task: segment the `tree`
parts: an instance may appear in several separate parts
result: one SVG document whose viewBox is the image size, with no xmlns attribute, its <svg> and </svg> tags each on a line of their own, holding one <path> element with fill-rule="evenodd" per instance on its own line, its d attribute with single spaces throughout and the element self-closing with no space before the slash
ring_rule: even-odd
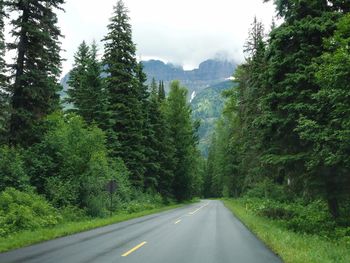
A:
<svg viewBox="0 0 350 263">
<path fill-rule="evenodd" d="M 142 129 L 144 121 L 143 119 L 140 83 L 136 77 L 137 63 L 135 56 L 135 46 L 132 40 L 132 32 L 127 9 L 122 1 L 118 1 L 117 5 L 115 6 L 113 15 L 108 26 L 108 35 L 104 38 L 105 48 L 104 62 L 107 66 L 106 71 L 107 75 L 106 82 L 106 87 L 108 99 L 108 109 L 109 113 L 108 128 L 108 144 L 110 148 L 112 156 L 122 158 L 131 173 L 131 181 L 135 187 L 143 187 L 144 181 L 144 168 L 142 164 L 144 157 L 142 149 L 143 138 Z"/>
<path fill-rule="evenodd" d="M 262 161 L 266 169 L 274 169 L 279 182 L 291 181 L 295 191 L 304 191 L 304 179 L 300 176 L 306 174 L 305 159 L 313 145 L 301 139 L 297 131 L 298 121 L 302 116 L 311 116 L 315 113 L 309 105 L 313 96 L 320 88 L 312 76 L 314 72 L 312 61 L 323 53 L 322 38 L 332 35 L 334 28 L 334 21 L 340 16 L 332 11 L 326 0 L 318 1 L 277 1 L 277 12 L 286 20 L 283 24 L 271 32 L 267 54 L 268 67 L 266 71 L 266 80 L 264 87 L 265 93 L 262 103 L 263 112 L 258 121 L 261 132 L 263 149 Z"/>
<path fill-rule="evenodd" d="M 95 123 L 101 128 L 105 126 L 106 112 L 106 97 L 104 85 L 104 81 L 101 77 L 102 71 L 102 66 L 97 57 L 97 47 L 95 41 L 90 47 L 83 41 L 80 45 L 76 54 L 75 55 L 75 59 L 74 66 L 70 73 L 68 84 L 69 85 L 67 102 L 72 103 L 74 108 L 71 111 L 75 112 L 84 118 L 85 121 L 90 124 Z"/>
<path fill-rule="evenodd" d="M 147 139 L 148 145 L 148 161 L 149 165 L 145 175 L 145 181 L 146 187 L 152 181 L 156 190 L 166 198 L 173 196 L 172 186 L 173 180 L 174 164 L 174 160 L 173 156 L 174 152 L 173 143 L 170 136 L 169 124 L 166 121 L 163 108 L 164 103 L 159 100 L 158 89 L 155 79 L 152 79 L 150 90 L 149 104 L 148 121 L 150 128 L 150 132 Z"/>
<path fill-rule="evenodd" d="M 326 50 L 318 60 L 314 64 L 316 81 L 320 87 L 319 91 L 313 95 L 310 105 L 315 113 L 313 116 L 304 116 L 299 120 L 298 131 L 302 139 L 307 141 L 312 144 L 312 149 L 307 159 L 307 166 L 309 173 L 308 180 L 314 185 L 318 185 L 318 192 L 322 195 L 326 197 L 332 215 L 336 218 L 340 215 L 339 203 L 349 197 L 349 191 L 350 179 L 349 174 L 350 168 L 349 164 L 350 138 L 349 130 L 350 130 L 349 118 L 350 114 L 350 86 L 349 82 L 350 76 L 350 53 L 348 49 L 350 41 L 350 32 L 349 28 L 350 18 L 349 14 L 339 20 L 335 34 L 330 38 L 326 40 L 324 45 Z"/>
<path fill-rule="evenodd" d="M 16 51 L 17 55 L 15 64 L 11 65 L 13 83 L 10 88 L 12 96 L 11 99 L 12 113 L 10 121 L 10 142 L 14 145 L 20 145 L 27 146 L 39 140 L 41 134 L 36 127 L 44 117 L 59 107 L 59 97 L 58 92 L 61 88 L 58 80 L 60 73 L 61 61 L 60 54 L 60 44 L 59 39 L 61 36 L 60 30 L 57 26 L 57 17 L 55 12 L 64 2 L 64 0 L 31 0 L 23 1 L 17 0 L 7 1 L 10 11 L 18 13 L 11 22 L 13 28 L 11 33 L 15 41 L 9 44 L 9 48 Z"/>
<path fill-rule="evenodd" d="M 178 80 L 171 83 L 170 92 L 165 105 L 165 112 L 166 120 L 169 125 L 171 138 L 174 145 L 174 159 L 175 163 L 174 168 L 174 175 L 173 188 L 174 196 L 179 200 L 185 200 L 191 198 L 193 194 L 193 190 L 192 186 L 194 181 L 193 166 L 195 162 L 194 158 L 197 156 L 195 152 L 198 139 L 196 136 L 196 126 L 191 117 L 191 109 L 187 102 L 187 89 L 180 86 Z"/>
<path fill-rule="evenodd" d="M 164 83 L 165 82 L 161 81 L 159 83 L 159 88 L 158 92 L 159 100 L 161 101 L 165 100 L 166 96 L 165 94 Z"/>
<path fill-rule="evenodd" d="M 8 125 L 8 121 L 10 112 L 9 104 L 8 83 L 6 73 L 5 53 L 4 29 L 4 20 L 6 16 L 4 5 L 4 1 L 2 0 L 0 2 L 0 145 L 7 142 Z"/>
</svg>

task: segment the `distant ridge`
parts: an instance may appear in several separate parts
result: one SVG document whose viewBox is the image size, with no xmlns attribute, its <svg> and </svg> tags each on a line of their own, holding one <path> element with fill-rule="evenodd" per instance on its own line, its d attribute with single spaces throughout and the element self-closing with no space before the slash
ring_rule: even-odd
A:
<svg viewBox="0 0 350 263">
<path fill-rule="evenodd" d="M 149 84 L 154 77 L 158 81 L 163 79 L 167 90 L 169 85 L 172 80 L 179 80 L 181 84 L 189 89 L 189 99 L 192 94 L 198 94 L 202 90 L 208 87 L 224 81 L 232 75 L 236 67 L 236 63 L 228 60 L 220 59 L 208 59 L 199 64 L 198 68 L 191 70 L 185 70 L 180 66 L 169 63 L 164 63 L 163 61 L 157 60 L 142 61 Z M 67 82 L 69 78 L 69 73 L 62 78 L 61 83 L 63 86 L 63 90 L 61 96 L 65 96 L 68 87 Z"/>
</svg>

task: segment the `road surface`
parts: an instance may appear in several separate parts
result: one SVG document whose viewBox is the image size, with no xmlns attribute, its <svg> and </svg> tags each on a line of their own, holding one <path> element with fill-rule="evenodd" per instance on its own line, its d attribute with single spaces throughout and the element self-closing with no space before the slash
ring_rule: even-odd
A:
<svg viewBox="0 0 350 263">
<path fill-rule="evenodd" d="M 220 201 L 204 200 L 199 203 L 168 211 L 131 220 L 85 232 L 61 238 L 24 248 L 0 254 L 0 263 L 20 262 L 69 263 L 83 262 L 87 263 L 91 262 L 136 263 L 230 263 L 278 263 L 283 262 L 275 255 L 242 224 Z"/>
</svg>

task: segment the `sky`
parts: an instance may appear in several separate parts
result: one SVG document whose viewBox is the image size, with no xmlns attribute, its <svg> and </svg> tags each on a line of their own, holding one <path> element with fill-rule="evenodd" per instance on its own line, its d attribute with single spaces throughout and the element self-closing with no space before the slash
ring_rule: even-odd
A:
<svg viewBox="0 0 350 263">
<path fill-rule="evenodd" d="M 124 0 L 129 12 L 130 20 L 133 30 L 133 39 L 137 49 L 137 58 L 143 60 L 158 59 L 180 65 L 189 70 L 197 67 L 200 62 L 210 58 L 223 57 L 240 63 L 244 60 L 243 46 L 248 34 L 248 30 L 255 16 L 269 28 L 275 12 L 272 3 L 263 3 L 263 0 Z M 100 53 L 103 53 L 103 45 L 100 40 L 107 34 L 107 26 L 117 0 L 66 0 L 66 4 L 62 7 L 66 10 L 58 14 L 60 28 L 65 37 L 62 41 L 63 49 L 62 56 L 65 60 L 63 64 L 63 75 L 71 69 L 73 62 L 73 56 L 79 44 L 84 40 L 90 43 L 95 40 L 99 43 Z"/>
</svg>

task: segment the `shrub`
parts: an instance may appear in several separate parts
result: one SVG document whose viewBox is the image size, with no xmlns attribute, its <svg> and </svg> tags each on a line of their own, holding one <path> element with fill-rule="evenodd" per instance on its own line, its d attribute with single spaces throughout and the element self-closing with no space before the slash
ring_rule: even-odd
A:
<svg viewBox="0 0 350 263">
<path fill-rule="evenodd" d="M 42 142 L 32 147 L 27 153 L 27 166 L 30 167 L 29 172 L 33 183 L 37 188 L 39 192 L 45 194 L 48 199 L 57 207 L 76 206 L 85 211 L 90 216 L 102 216 L 106 214 L 108 196 L 105 190 L 105 186 L 109 179 L 116 179 L 118 183 L 118 194 L 120 199 L 128 199 L 129 192 L 128 175 L 127 170 L 121 160 L 110 160 L 108 157 L 108 151 L 106 145 L 105 135 L 102 130 L 94 126 L 90 127 L 79 116 L 72 114 L 64 115 L 58 112 L 48 117 L 46 122 L 48 127 L 48 131 L 43 138 Z"/>
<path fill-rule="evenodd" d="M 24 190 L 28 188 L 29 184 L 29 179 L 24 168 L 24 164 L 20 150 L 16 150 L 15 148 L 10 148 L 5 146 L 0 148 L 0 191 L 3 191 L 7 187 L 14 187 L 17 189 Z"/>
<path fill-rule="evenodd" d="M 32 230 L 43 227 L 53 226 L 59 223 L 62 218 L 58 212 L 42 197 L 34 193 L 28 193 L 19 191 L 12 188 L 7 188 L 2 192 L 0 194 L 0 236 L 4 236 L 23 230 Z"/>
</svg>

